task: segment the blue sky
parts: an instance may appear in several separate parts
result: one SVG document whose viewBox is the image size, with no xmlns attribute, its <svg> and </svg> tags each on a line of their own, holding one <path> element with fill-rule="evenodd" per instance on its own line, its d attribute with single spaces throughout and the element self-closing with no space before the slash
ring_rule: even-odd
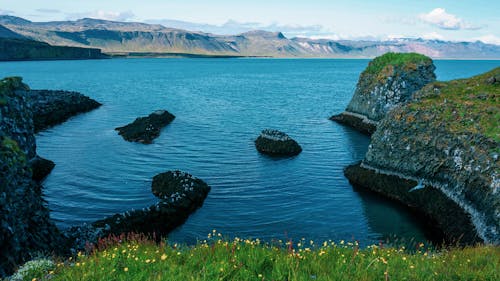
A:
<svg viewBox="0 0 500 281">
<path fill-rule="evenodd" d="M 185 28 L 223 34 L 243 32 L 252 29 L 266 29 L 272 31 L 282 31 L 289 37 L 297 36 L 339 39 L 384 39 L 396 37 L 416 37 L 457 41 L 470 41 L 481 40 L 488 43 L 500 44 L 500 1 L 484 0 L 469 1 L 457 0 L 453 1 L 425 0 L 406 1 L 386 0 L 371 1 L 365 0 L 342 1 L 330 0 L 285 1 L 257 0 L 242 2 L 223 0 L 186 0 L 180 1 L 140 0 L 88 0 L 82 1 L 60 0 L 43 1 L 35 0 L 1 0 L 0 14 L 8 14 L 22 17 L 35 21 L 67 20 L 88 17 L 125 21 L 143 21 L 153 23 L 160 23 L 173 27 Z"/>
</svg>

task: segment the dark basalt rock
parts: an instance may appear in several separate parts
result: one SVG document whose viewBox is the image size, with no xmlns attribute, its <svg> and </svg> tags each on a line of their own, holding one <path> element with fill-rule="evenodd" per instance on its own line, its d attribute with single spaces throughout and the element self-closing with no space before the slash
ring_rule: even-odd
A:
<svg viewBox="0 0 500 281">
<path fill-rule="evenodd" d="M 179 171 L 170 171 L 154 176 L 152 184 L 152 193 L 159 198 L 158 202 L 150 207 L 139 210 L 133 210 L 120 214 L 116 214 L 110 217 L 95 222 L 90 225 L 79 226 L 69 229 L 66 233 L 69 243 L 69 247 L 76 251 L 84 249 L 88 243 L 96 243 L 99 238 L 113 234 L 117 235 L 131 232 L 149 234 L 155 234 L 158 239 L 168 233 L 185 222 L 189 215 L 202 205 L 211 188 L 203 181 L 187 173 Z"/>
<path fill-rule="evenodd" d="M 286 134 L 277 130 L 267 129 L 262 131 L 260 136 L 255 140 L 255 145 L 257 150 L 262 153 L 273 156 L 294 156 L 299 154 L 302 150 L 301 146 L 297 142 L 291 138 Z"/>
<path fill-rule="evenodd" d="M 381 194 L 386 197 L 401 203 L 416 212 L 425 215 L 428 220 L 428 227 L 435 232 L 442 232 L 446 243 L 455 245 L 458 244 L 472 244 L 483 241 L 477 234 L 470 218 L 462 208 L 436 188 L 431 186 L 425 186 L 425 188 L 417 191 L 408 192 L 419 183 L 415 181 L 392 175 L 380 173 L 374 170 L 363 167 L 360 162 L 344 168 L 344 173 L 352 185 L 358 188 L 365 189 Z"/>
<path fill-rule="evenodd" d="M 17 266 L 37 255 L 57 252 L 61 243 L 61 238 L 57 229 L 50 219 L 48 207 L 42 197 L 42 188 L 40 184 L 33 181 L 30 161 L 36 154 L 36 149 L 31 108 L 23 92 L 29 89 L 27 85 L 23 84 L 21 78 L 14 77 L 0 80 L 0 279 L 12 273 Z"/>
<path fill-rule="evenodd" d="M 81 113 L 88 112 L 101 106 L 100 103 L 88 97 L 77 92 L 54 90 L 31 90 L 26 92 L 32 108 L 35 129 L 35 133 L 55 125 L 62 123 L 71 117 Z"/>
<path fill-rule="evenodd" d="M 129 124 L 125 126 L 116 128 L 120 135 L 126 140 L 132 142 L 138 142 L 146 144 L 152 143 L 152 140 L 158 137 L 160 134 L 161 129 L 170 123 L 175 119 L 175 116 L 165 110 L 157 110 L 148 116 L 144 117 L 137 118 L 134 122 Z"/>
<path fill-rule="evenodd" d="M 463 242 L 473 242 L 476 235 L 486 243 L 500 245 L 500 162 L 499 151 L 500 143 L 497 117 L 500 88 L 498 84 L 491 84 L 490 78 L 500 76 L 500 67 L 489 72 L 466 79 L 460 79 L 447 82 L 432 82 L 413 94 L 413 100 L 392 110 L 378 124 L 361 167 L 376 171 L 376 173 L 364 173 L 363 180 L 354 180 L 354 173 L 346 173 L 350 180 L 368 188 L 376 188 L 387 197 L 394 198 L 408 205 L 415 206 L 439 222 L 451 238 L 464 235 Z M 381 188 L 374 185 L 387 175 L 404 179 L 416 179 L 433 188 L 424 188 L 407 194 L 408 188 L 395 181 L 393 185 L 388 181 Z M 414 201 L 417 195 L 425 196 L 425 200 Z M 428 204 L 444 205 L 438 210 Z M 440 199 L 440 195 L 449 198 L 448 203 Z M 458 205 L 463 212 L 454 211 Z M 436 195 L 426 196 L 431 190 Z M 445 209 L 449 209 L 451 213 L 447 213 Z M 413 186 L 418 185 L 412 181 Z"/>
<path fill-rule="evenodd" d="M 53 161 L 45 159 L 37 155 L 37 156 L 30 161 L 31 162 L 32 174 L 32 179 L 38 182 L 40 182 L 48 176 L 55 166 L 55 164 Z"/>
</svg>

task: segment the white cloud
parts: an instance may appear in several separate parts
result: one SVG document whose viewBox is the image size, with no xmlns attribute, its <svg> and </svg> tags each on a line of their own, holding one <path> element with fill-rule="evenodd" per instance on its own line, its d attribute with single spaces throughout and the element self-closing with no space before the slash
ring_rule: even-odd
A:
<svg viewBox="0 0 500 281">
<path fill-rule="evenodd" d="M 421 38 L 428 40 L 444 40 L 444 37 L 440 34 L 436 32 L 431 32 L 422 35 Z"/>
<path fill-rule="evenodd" d="M 455 15 L 447 13 L 444 8 L 436 8 L 428 13 L 419 15 L 419 19 L 426 23 L 436 26 L 442 29 L 453 30 L 458 30 L 462 29 L 475 30 L 480 29 L 481 27 L 473 25 L 467 22 L 460 18 Z"/>
<path fill-rule="evenodd" d="M 491 44 L 500 45 L 500 37 L 490 34 L 488 35 L 486 35 L 474 38 L 476 40 L 482 41 L 484 43 Z"/>
<path fill-rule="evenodd" d="M 90 18 L 106 20 L 115 21 L 127 21 L 131 20 L 135 17 L 134 13 L 130 11 L 120 12 L 109 11 L 99 10 L 95 10 L 95 11 L 79 13 L 71 13 L 67 15 L 69 19 L 73 19 Z"/>
</svg>

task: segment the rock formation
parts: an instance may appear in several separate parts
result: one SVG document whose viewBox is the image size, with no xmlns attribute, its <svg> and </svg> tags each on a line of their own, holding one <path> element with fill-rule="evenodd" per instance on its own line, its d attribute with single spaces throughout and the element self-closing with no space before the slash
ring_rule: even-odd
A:
<svg viewBox="0 0 500 281">
<path fill-rule="evenodd" d="M 297 155 L 303 150 L 298 143 L 286 134 L 277 130 L 264 129 L 261 133 L 259 137 L 255 140 L 255 144 L 256 148 L 259 152 L 273 156 L 292 156 Z"/>
<path fill-rule="evenodd" d="M 132 142 L 138 142 L 146 144 L 152 143 L 152 140 L 158 137 L 160 134 L 161 129 L 170 123 L 175 119 L 175 116 L 165 110 L 157 110 L 148 116 L 138 118 L 133 122 L 125 126 L 116 128 L 120 135 L 126 140 Z"/>
<path fill-rule="evenodd" d="M 93 110 L 101 106 L 100 103 L 78 92 L 54 90 L 29 90 L 26 94 L 32 106 L 35 130 L 37 132 L 61 123 L 73 116 Z"/>
<path fill-rule="evenodd" d="M 134 232 L 136 233 L 155 234 L 158 239 L 186 221 L 190 214 L 203 205 L 203 203 L 211 188 L 203 181 L 187 173 L 179 171 L 170 171 L 154 176 L 152 184 L 152 193 L 159 198 L 158 202 L 150 207 L 139 210 L 133 210 L 120 214 L 116 214 L 112 216 L 88 225 L 75 227 L 69 230 L 66 234 L 71 242 L 70 245 L 75 251 L 85 248 L 86 243 L 96 243 L 99 238 L 108 236 L 110 234 L 118 234 Z"/>
<path fill-rule="evenodd" d="M 36 149 L 31 108 L 27 96 L 22 94 L 28 87 L 22 83 L 20 78 L 7 78 L 0 81 L 0 277 L 10 274 L 14 268 L 31 257 L 35 254 L 52 252 L 59 247 L 60 237 L 57 229 L 49 218 L 49 211 L 42 197 L 42 189 L 40 185 L 32 180 L 32 172 L 29 161 L 36 156 Z"/>
<path fill-rule="evenodd" d="M 345 174 L 353 184 L 369 188 L 420 210 L 433 218 L 451 239 L 458 239 L 462 242 L 469 243 L 479 239 L 492 244 L 500 244 L 500 118 L 500 82 L 500 67 L 489 72 L 467 79 L 431 83 L 413 95 L 413 99 L 410 103 L 393 109 L 379 124 L 364 160 L 360 164 L 347 168 Z M 409 193 L 408 190 L 417 184 L 419 180 L 426 187 Z"/>
<path fill-rule="evenodd" d="M 352 99 L 344 112 L 338 115 L 334 115 L 330 119 L 350 126 L 366 134 L 371 135 L 375 130 L 378 122 L 385 117 L 388 112 L 396 106 L 403 104 L 411 100 L 412 94 L 427 84 L 435 80 L 436 77 L 434 73 L 435 67 L 431 59 L 423 55 L 412 53 L 401 54 L 393 53 L 387 53 L 371 61 L 368 66 L 362 73 L 359 78 L 354 95 Z"/>
</svg>

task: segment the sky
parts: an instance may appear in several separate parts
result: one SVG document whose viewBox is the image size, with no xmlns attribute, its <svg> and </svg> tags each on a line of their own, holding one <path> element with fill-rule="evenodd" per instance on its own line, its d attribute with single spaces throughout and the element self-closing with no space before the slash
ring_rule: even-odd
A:
<svg viewBox="0 0 500 281">
<path fill-rule="evenodd" d="M 412 1 L 380 0 L 354 0 L 348 1 L 326 0 L 309 0 L 305 1 L 291 0 L 282 1 L 268 0 L 239 1 L 219 0 L 184 0 L 180 1 L 160 0 L 87 0 L 83 1 L 67 0 L 0 0 L 0 14 L 5 14 L 22 17 L 34 21 L 74 20 L 85 17 L 122 21 L 135 21 L 162 24 L 166 26 L 220 34 L 234 34 L 256 29 L 282 32 L 288 37 L 301 37 L 339 39 L 361 39 L 382 40 L 394 38 L 413 38 L 436 39 L 454 41 L 480 41 L 500 45 L 500 1 L 488 0 L 467 1 L 463 0 L 416 0 Z"/>
</svg>

